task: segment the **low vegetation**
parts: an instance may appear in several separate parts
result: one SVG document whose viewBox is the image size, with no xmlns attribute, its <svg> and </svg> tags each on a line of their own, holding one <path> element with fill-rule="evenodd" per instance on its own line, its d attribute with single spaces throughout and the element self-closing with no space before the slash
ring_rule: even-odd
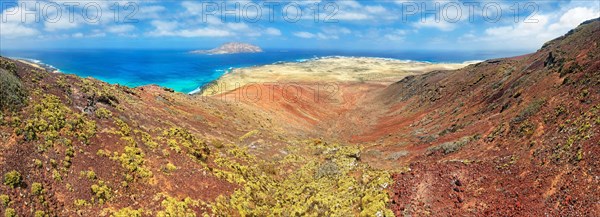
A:
<svg viewBox="0 0 600 217">
<path fill-rule="evenodd" d="M 354 147 L 335 144 L 329 144 L 318 141 L 310 144 L 311 153 L 319 153 L 314 158 L 301 155 L 289 155 L 283 162 L 295 165 L 302 165 L 290 174 L 282 176 L 275 175 L 281 169 L 274 169 L 274 174 L 267 174 L 263 165 L 269 165 L 268 163 L 254 158 L 242 149 L 236 148 L 229 149 L 228 153 L 238 159 L 245 159 L 245 163 L 241 164 L 232 159 L 224 158 L 219 158 L 214 161 L 228 170 L 216 171 L 217 175 L 233 182 L 243 184 L 242 188 L 236 191 L 229 197 L 221 196 L 213 207 L 213 211 L 219 215 L 263 216 L 267 215 L 286 216 L 350 216 L 354 215 L 369 216 L 394 216 L 386 206 L 389 198 L 385 190 L 391 183 L 390 175 L 385 172 L 372 169 L 360 162 L 360 149 Z M 363 174 L 357 177 L 349 174 Z"/>
<path fill-rule="evenodd" d="M 4 216 L 7 217 L 16 217 L 17 215 L 16 211 L 12 208 L 6 208 L 4 212 Z"/>
<path fill-rule="evenodd" d="M 428 153 L 428 154 L 432 154 L 438 151 L 440 151 L 444 154 L 448 154 L 459 151 L 462 147 L 468 144 L 473 141 L 480 139 L 480 135 L 475 135 L 473 136 L 469 136 L 463 137 L 460 139 L 456 141 L 448 142 L 443 143 L 437 146 L 434 146 L 427 149 Z"/>
<path fill-rule="evenodd" d="M 177 152 L 181 151 L 180 145 L 186 148 L 189 155 L 196 160 L 201 161 L 205 161 L 210 153 L 209 149 L 205 142 L 201 140 L 196 136 L 191 133 L 187 130 L 177 127 L 171 127 L 170 129 L 163 131 L 162 136 L 167 139 L 167 143 L 171 148 Z"/>
<path fill-rule="evenodd" d="M 5 207 L 7 207 L 11 201 L 9 196 L 5 194 L 1 194 L 0 197 L 0 206 Z"/>
<path fill-rule="evenodd" d="M 8 110 L 10 111 L 14 111 L 22 107 L 26 104 L 28 95 L 19 78 L 18 78 L 12 73 L 1 68 L 0 69 L 0 111 L 4 111 Z"/>
<path fill-rule="evenodd" d="M 95 197 L 91 200 L 95 200 L 99 203 L 102 204 L 112 198 L 112 189 L 103 181 L 98 181 L 98 183 L 91 186 L 91 190 L 92 194 Z"/>
<path fill-rule="evenodd" d="M 57 96 L 46 94 L 38 103 L 33 106 L 33 114 L 23 123 L 21 127 L 16 130 L 17 134 L 22 135 L 25 141 L 31 141 L 41 139 L 42 143 L 38 148 L 43 151 L 54 145 L 54 143 L 67 137 L 76 138 L 85 144 L 88 144 L 90 139 L 96 134 L 96 123 L 83 115 L 75 113 L 63 104 Z"/>
<path fill-rule="evenodd" d="M 13 171 L 7 172 L 4 176 L 4 184 L 12 188 L 14 188 L 20 186 L 22 181 L 22 177 L 20 173 L 14 170 L 11 170 Z"/>
<path fill-rule="evenodd" d="M 156 214 L 157 217 L 170 217 L 174 216 L 183 217 L 195 217 L 196 213 L 192 208 L 200 206 L 200 202 L 187 197 L 182 200 L 176 199 L 178 198 L 171 197 L 165 194 L 158 194 L 155 196 L 155 200 L 162 200 L 160 204 L 161 204 L 162 210 L 158 211 Z"/>
<path fill-rule="evenodd" d="M 110 216 L 113 217 L 142 217 L 144 213 L 144 210 L 140 208 L 141 209 L 133 209 L 130 207 L 126 207 L 115 211 L 114 210 Z"/>
<path fill-rule="evenodd" d="M 35 182 L 31 184 L 31 193 L 34 195 L 40 195 L 42 194 L 44 190 L 42 184 L 37 182 Z"/>
</svg>

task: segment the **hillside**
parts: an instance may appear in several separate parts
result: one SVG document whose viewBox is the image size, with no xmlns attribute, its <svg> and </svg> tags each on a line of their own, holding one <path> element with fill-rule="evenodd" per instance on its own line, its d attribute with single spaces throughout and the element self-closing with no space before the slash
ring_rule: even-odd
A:
<svg viewBox="0 0 600 217">
<path fill-rule="evenodd" d="M 289 91 L 278 86 L 269 98 L 241 97 L 237 100 L 228 100 L 243 93 L 244 86 L 215 96 L 189 96 L 156 86 L 129 88 L 71 75 L 49 73 L 17 61 L 1 58 L 0 169 L 3 180 L 0 190 L 0 212 L 25 216 L 41 215 L 60 216 L 191 216 L 195 215 L 234 216 L 294 215 L 435 216 L 473 215 L 478 216 L 600 216 L 599 192 L 600 116 L 600 19 L 584 23 L 564 36 L 549 42 L 533 54 L 485 61 L 456 70 L 417 73 L 392 83 L 344 82 L 336 84 L 337 91 L 303 95 L 288 101 Z M 296 82 L 296 90 L 315 93 L 315 85 Z M 329 100 L 315 101 L 315 95 Z"/>
</svg>

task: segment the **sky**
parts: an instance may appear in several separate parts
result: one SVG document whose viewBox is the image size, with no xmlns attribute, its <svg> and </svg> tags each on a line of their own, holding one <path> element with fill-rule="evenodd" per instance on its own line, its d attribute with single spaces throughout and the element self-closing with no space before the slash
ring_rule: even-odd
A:
<svg viewBox="0 0 600 217">
<path fill-rule="evenodd" d="M 201 49 L 215 47 L 223 43 L 232 41 L 251 43 L 267 49 L 369 50 L 377 51 L 416 50 L 499 51 L 517 50 L 522 51 L 535 51 L 545 42 L 562 35 L 586 20 L 600 17 L 600 0 L 533 1 L 483 0 L 465 0 L 412 1 L 406 0 L 366 1 L 347 0 L 327 1 L 314 0 L 294 1 L 252 1 L 248 0 L 230 1 L 136 1 L 0 0 L 0 49 L 77 49 L 86 48 L 161 49 Z"/>
</svg>

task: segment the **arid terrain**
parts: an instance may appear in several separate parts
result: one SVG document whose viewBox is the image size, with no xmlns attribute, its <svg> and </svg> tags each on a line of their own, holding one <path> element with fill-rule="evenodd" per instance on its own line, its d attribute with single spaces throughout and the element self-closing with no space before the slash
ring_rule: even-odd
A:
<svg viewBox="0 0 600 217">
<path fill-rule="evenodd" d="M 203 90 L 202 95 L 210 96 L 219 94 L 229 92 L 235 89 L 253 84 L 265 84 L 270 83 L 282 85 L 284 84 L 303 83 L 323 84 L 332 83 L 361 83 L 380 84 L 387 85 L 400 80 L 407 76 L 420 74 L 437 70 L 452 70 L 461 68 L 467 66 L 469 62 L 461 64 L 441 63 L 431 63 L 378 58 L 354 57 L 327 57 L 298 62 L 290 62 L 244 68 L 234 69 L 229 73 L 222 76 L 211 85 L 207 85 Z"/>
<path fill-rule="evenodd" d="M 201 95 L 187 95 L 157 86 L 130 88 L 72 75 L 51 73 L 21 62 L 0 57 L 0 172 L 3 183 L 0 187 L 0 211 L 8 216 L 152 216 L 523 216 L 600 216 L 600 74 L 600 19 L 595 19 L 546 44 L 535 53 L 516 57 L 489 60 L 465 66 L 418 68 L 419 63 L 406 67 L 390 63 L 377 66 L 371 59 L 352 60 L 353 65 L 343 58 L 235 70 L 214 83 L 240 83 L 239 87 L 223 89 Z M 361 70 L 352 72 L 341 66 L 345 64 Z M 313 71 L 314 77 L 297 72 Z"/>
</svg>

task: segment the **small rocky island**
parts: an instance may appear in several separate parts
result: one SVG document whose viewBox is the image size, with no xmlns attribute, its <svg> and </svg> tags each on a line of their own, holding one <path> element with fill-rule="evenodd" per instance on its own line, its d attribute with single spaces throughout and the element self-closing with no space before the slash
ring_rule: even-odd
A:
<svg viewBox="0 0 600 217">
<path fill-rule="evenodd" d="M 191 51 L 191 53 L 198 54 L 226 54 L 247 53 L 259 53 L 264 51 L 259 47 L 251 44 L 235 42 L 229 42 L 231 43 L 226 43 L 217 48 L 216 48 L 209 50 L 199 50 Z"/>
</svg>

